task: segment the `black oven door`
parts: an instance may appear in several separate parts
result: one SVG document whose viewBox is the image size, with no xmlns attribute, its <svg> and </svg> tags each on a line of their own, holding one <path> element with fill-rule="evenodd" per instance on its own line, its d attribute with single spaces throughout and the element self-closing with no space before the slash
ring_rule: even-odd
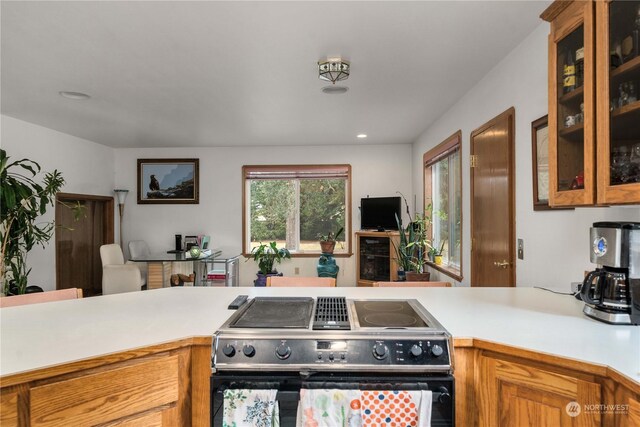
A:
<svg viewBox="0 0 640 427">
<path fill-rule="evenodd" d="M 395 375 L 348 373 L 317 373 L 312 375 L 292 373 L 271 373 L 267 374 L 239 372 L 215 373 L 211 378 L 211 425 L 215 427 L 222 427 L 223 411 L 223 392 L 227 389 L 278 389 L 277 397 L 280 413 L 280 427 L 295 427 L 300 388 L 331 389 L 390 390 L 432 390 L 433 396 L 431 426 L 436 427 L 453 427 L 455 423 L 454 409 L 455 405 L 454 378 L 450 375 Z"/>
</svg>

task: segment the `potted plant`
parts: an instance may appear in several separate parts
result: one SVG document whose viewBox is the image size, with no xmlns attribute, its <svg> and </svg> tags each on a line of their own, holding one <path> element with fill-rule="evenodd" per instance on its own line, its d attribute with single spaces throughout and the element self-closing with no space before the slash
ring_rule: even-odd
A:
<svg viewBox="0 0 640 427">
<path fill-rule="evenodd" d="M 340 227 L 340 228 L 336 233 L 330 232 L 328 234 L 324 235 L 319 232 L 317 236 L 319 240 L 321 248 L 321 252 L 324 254 L 333 254 L 336 243 L 337 240 L 344 231 L 344 227 Z"/>
<path fill-rule="evenodd" d="M 442 263 L 442 257 L 445 241 L 443 241 L 440 246 L 439 250 L 434 247 L 433 250 L 433 262 L 437 265 L 441 265 Z"/>
<path fill-rule="evenodd" d="M 426 271 L 427 259 L 427 254 L 432 247 L 430 239 L 428 237 L 429 228 L 431 223 L 431 219 L 428 213 L 422 214 L 417 213 L 414 220 L 408 225 L 405 231 L 407 235 L 406 249 L 409 256 L 409 270 L 405 274 L 407 281 L 428 281 L 430 277 L 430 273 Z M 427 212 L 431 211 L 428 206 Z"/>
<path fill-rule="evenodd" d="M 45 213 L 48 206 L 54 206 L 56 193 L 61 189 L 65 182 L 60 172 L 56 170 L 44 174 L 42 183 L 38 183 L 34 179 L 41 169 L 38 163 L 28 159 L 23 159 L 9 163 L 9 158 L 4 150 L 0 150 L 0 180 L 1 184 L 0 215 L 1 222 L 0 231 L 1 254 L 0 275 L 2 290 L 6 295 L 21 294 L 33 291 L 38 292 L 43 290 L 36 286 L 28 286 L 28 276 L 31 270 L 27 265 L 26 260 L 28 252 L 36 245 L 44 247 L 53 235 L 55 226 L 53 221 L 37 223 L 39 217 Z M 76 220 L 80 218 L 83 209 L 81 205 L 72 206 Z"/>
<path fill-rule="evenodd" d="M 254 281 L 255 286 L 266 286 L 266 277 L 271 276 L 278 275 L 277 270 L 274 270 L 274 264 L 280 263 L 285 259 L 290 259 L 292 254 L 285 248 L 277 248 L 275 240 L 267 244 L 260 243 L 260 245 L 252 249 L 251 254 L 254 261 L 258 263 L 259 269 L 256 281 Z"/>
<path fill-rule="evenodd" d="M 396 215 L 396 220 L 399 232 L 399 245 L 394 244 L 399 271 L 399 279 L 402 280 L 402 270 L 407 281 L 428 281 L 430 277 L 430 273 L 426 271 L 427 259 L 434 250 L 428 235 L 430 231 L 431 223 L 432 206 L 430 203 L 425 209 L 425 214 L 416 213 L 415 219 L 412 219 L 408 204 L 402 193 L 397 192 L 403 197 L 410 222 L 406 227 L 403 226 L 402 219 Z"/>
<path fill-rule="evenodd" d="M 398 280 L 403 282 L 406 278 L 406 272 L 411 271 L 411 249 L 407 248 L 408 239 L 405 231 L 403 225 L 402 220 L 396 213 L 396 221 L 398 228 L 400 231 L 398 244 L 391 238 L 391 242 L 394 248 L 396 256 L 396 260 L 398 267 Z"/>
</svg>

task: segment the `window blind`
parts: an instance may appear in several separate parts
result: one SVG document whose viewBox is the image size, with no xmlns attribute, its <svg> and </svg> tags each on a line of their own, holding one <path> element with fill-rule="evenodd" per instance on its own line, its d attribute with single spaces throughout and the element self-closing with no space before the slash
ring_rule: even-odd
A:
<svg viewBox="0 0 640 427">
<path fill-rule="evenodd" d="M 348 179 L 349 175 L 349 165 L 309 165 L 291 166 L 288 165 L 284 166 L 243 166 L 244 180 L 278 180 L 301 179 Z"/>
</svg>

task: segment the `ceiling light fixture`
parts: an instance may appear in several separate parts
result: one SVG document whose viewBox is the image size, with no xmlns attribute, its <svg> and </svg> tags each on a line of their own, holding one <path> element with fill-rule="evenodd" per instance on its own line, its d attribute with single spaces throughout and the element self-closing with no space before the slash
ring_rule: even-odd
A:
<svg viewBox="0 0 640 427">
<path fill-rule="evenodd" d="M 59 94 L 63 97 L 68 99 L 77 100 L 85 100 L 90 98 L 90 95 L 84 93 L 69 91 L 60 91 Z"/>
<path fill-rule="evenodd" d="M 342 86 L 326 86 L 321 89 L 323 93 L 330 94 L 341 94 L 346 93 L 349 89 L 348 87 Z"/>
<path fill-rule="evenodd" d="M 334 84 L 338 81 L 346 80 L 349 76 L 350 72 L 350 63 L 347 61 L 339 57 L 329 58 L 325 60 L 318 61 L 319 78 L 322 80 L 329 81 Z"/>
<path fill-rule="evenodd" d="M 362 139 L 363 139 L 367 138 L 367 134 L 359 134 L 358 133 L 357 138 Z"/>
</svg>

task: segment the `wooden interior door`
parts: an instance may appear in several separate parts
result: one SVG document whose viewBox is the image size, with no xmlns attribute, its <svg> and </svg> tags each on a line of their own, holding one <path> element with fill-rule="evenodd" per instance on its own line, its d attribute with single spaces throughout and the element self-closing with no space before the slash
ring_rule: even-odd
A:
<svg viewBox="0 0 640 427">
<path fill-rule="evenodd" d="M 112 197 L 62 193 L 58 193 L 55 214 L 56 230 L 55 234 L 56 242 L 56 289 L 82 288 L 84 297 L 102 294 L 102 267 L 99 250 L 101 245 L 114 242 L 114 201 Z M 77 222 L 74 218 L 73 212 L 67 205 L 79 203 L 84 206 L 84 214 Z"/>
<path fill-rule="evenodd" d="M 512 107 L 471 133 L 471 235 L 472 239 L 471 252 L 471 286 L 515 286 L 515 198 L 514 129 L 515 111 Z"/>
</svg>

